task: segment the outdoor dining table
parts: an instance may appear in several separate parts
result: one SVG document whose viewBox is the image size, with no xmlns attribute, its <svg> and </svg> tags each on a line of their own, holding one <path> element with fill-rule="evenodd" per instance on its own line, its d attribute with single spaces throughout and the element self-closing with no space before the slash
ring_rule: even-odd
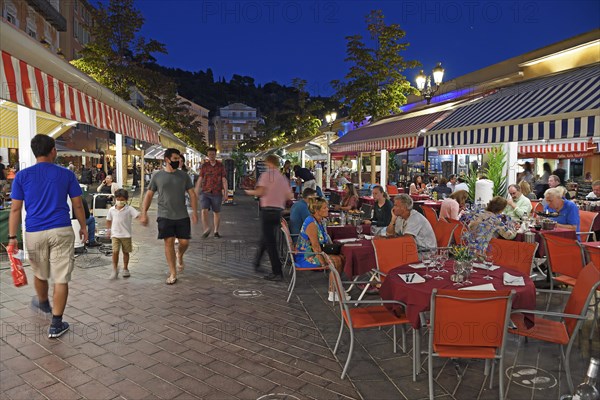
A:
<svg viewBox="0 0 600 400">
<path fill-rule="evenodd" d="M 331 239 L 333 241 L 341 239 L 357 238 L 358 234 L 354 225 L 347 224 L 345 225 L 327 225 L 327 232 Z M 366 224 L 362 224 L 363 229 L 362 233 L 366 235 L 371 235 L 371 226 Z"/>
<path fill-rule="evenodd" d="M 341 250 L 341 253 L 344 257 L 344 271 L 345 275 L 351 278 L 365 274 L 376 268 L 376 261 L 374 249 L 370 240 L 364 239 L 357 240 L 343 243 Z"/>
<path fill-rule="evenodd" d="M 432 208 L 438 212 L 440 211 L 442 202 L 440 201 L 424 201 L 420 204 L 423 206 L 427 206 Z"/>
<path fill-rule="evenodd" d="M 386 308 L 397 316 L 405 313 L 410 323 L 414 329 L 419 329 L 421 313 L 429 311 L 433 289 L 460 289 L 466 286 L 455 286 L 450 278 L 454 260 L 449 260 L 443 267 L 450 272 L 440 273 L 444 280 L 436 280 L 430 277 L 424 283 L 406 283 L 398 274 L 416 273 L 424 276 L 424 269 L 415 269 L 409 265 L 404 265 L 391 270 L 378 291 L 383 300 L 393 300 L 400 301 L 407 305 L 405 310 L 400 305 L 386 304 Z M 471 286 L 474 286 L 491 283 L 495 290 L 515 289 L 515 293 L 512 303 L 512 309 L 529 309 L 534 310 L 536 306 L 536 288 L 529 276 L 507 268 L 501 267 L 492 271 L 477 269 L 470 276 Z M 508 286 L 503 284 L 503 276 L 504 272 L 523 277 L 525 286 Z M 420 340 L 415 340 L 415 346 L 413 362 L 413 374 L 417 374 L 418 367 L 421 363 Z M 530 314 L 523 314 L 526 326 L 533 327 L 534 323 L 534 316 Z M 493 276 L 492 281 L 482 278 L 486 275 Z M 429 274 L 434 276 L 439 273 L 429 270 Z M 415 335 L 414 338 L 420 338 L 420 335 Z"/>
<path fill-rule="evenodd" d="M 559 236 L 565 238 L 572 239 L 576 240 L 576 231 L 562 228 L 556 228 L 552 230 L 535 230 L 534 228 L 530 228 L 531 232 L 535 233 L 535 240 L 538 244 L 538 248 L 536 256 L 539 258 L 545 257 L 545 249 L 543 245 L 541 234 L 549 234 Z M 523 242 L 525 241 L 524 233 L 517 233 L 516 237 L 512 240 Z"/>
<path fill-rule="evenodd" d="M 428 195 L 410 195 L 413 201 L 423 201 L 430 200 L 430 196 Z"/>
<path fill-rule="evenodd" d="M 375 203 L 375 199 L 371 196 L 361 196 L 360 199 L 362 203 L 363 204 L 367 203 L 365 204 L 374 205 Z"/>
</svg>

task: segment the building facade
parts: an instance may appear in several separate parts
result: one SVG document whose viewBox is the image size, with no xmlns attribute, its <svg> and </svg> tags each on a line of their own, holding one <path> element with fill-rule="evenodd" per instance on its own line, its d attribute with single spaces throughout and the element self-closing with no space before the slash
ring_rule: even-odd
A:
<svg viewBox="0 0 600 400">
<path fill-rule="evenodd" d="M 62 14 L 67 19 L 67 27 L 66 31 L 60 33 L 60 45 L 62 53 L 67 60 L 72 60 L 80 58 L 80 53 L 84 46 L 88 44 L 92 39 L 89 27 L 93 26 L 93 14 L 94 8 L 85 0 L 61 0 L 60 7 Z"/>
<path fill-rule="evenodd" d="M 249 140 L 256 138 L 258 134 L 256 128 L 260 120 L 257 114 L 257 109 L 253 108 L 241 103 L 235 103 L 219 109 L 219 115 L 213 118 L 213 122 L 215 134 L 215 142 L 217 150 L 222 157 L 228 157 L 238 145 L 241 141 Z"/>
</svg>

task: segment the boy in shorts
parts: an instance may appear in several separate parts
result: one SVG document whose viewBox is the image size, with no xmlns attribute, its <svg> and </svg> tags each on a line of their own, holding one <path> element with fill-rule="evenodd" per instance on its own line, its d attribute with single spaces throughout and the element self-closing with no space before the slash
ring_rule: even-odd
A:
<svg viewBox="0 0 600 400">
<path fill-rule="evenodd" d="M 141 214 L 136 209 L 127 205 L 128 197 L 128 192 L 124 189 L 117 189 L 114 194 L 115 200 L 115 205 L 109 209 L 106 219 L 108 231 L 112 242 L 112 256 L 113 270 L 110 275 L 109 280 L 117 279 L 119 272 L 118 264 L 119 260 L 119 251 L 123 250 L 123 277 L 129 277 L 130 273 L 128 269 L 129 255 L 132 251 L 132 220 Z"/>
</svg>

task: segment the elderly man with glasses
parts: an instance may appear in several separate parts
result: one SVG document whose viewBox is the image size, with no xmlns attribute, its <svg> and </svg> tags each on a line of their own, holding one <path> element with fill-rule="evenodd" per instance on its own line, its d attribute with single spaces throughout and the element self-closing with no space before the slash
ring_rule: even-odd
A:
<svg viewBox="0 0 600 400">
<path fill-rule="evenodd" d="M 509 195 L 507 199 L 507 206 L 502 213 L 514 219 L 520 219 L 524 216 L 528 216 L 532 210 L 532 206 L 531 202 L 527 197 L 523 195 L 519 186 L 520 185 L 512 184 L 508 186 L 508 191 Z"/>
</svg>

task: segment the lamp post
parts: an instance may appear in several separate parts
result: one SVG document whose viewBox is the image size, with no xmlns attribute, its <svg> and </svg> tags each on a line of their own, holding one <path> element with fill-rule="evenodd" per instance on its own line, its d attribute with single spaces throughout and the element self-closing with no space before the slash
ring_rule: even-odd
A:
<svg viewBox="0 0 600 400">
<path fill-rule="evenodd" d="M 331 157 L 329 145 L 330 145 L 330 139 L 332 132 L 333 134 L 332 128 L 337 116 L 337 112 L 331 112 L 325 116 L 328 127 L 328 131 L 325 132 L 326 136 L 327 144 L 326 151 L 327 149 L 327 159 L 326 182 L 326 187 L 328 190 L 331 186 L 330 179 L 331 181 Z"/>
<path fill-rule="evenodd" d="M 427 104 L 430 104 L 432 98 L 439 88 L 442 82 L 444 73 L 444 70 L 439 62 L 432 72 L 435 87 L 431 87 L 431 76 L 425 75 L 423 70 L 420 71 L 415 80 L 418 89 L 423 97 L 427 102 Z"/>
</svg>

